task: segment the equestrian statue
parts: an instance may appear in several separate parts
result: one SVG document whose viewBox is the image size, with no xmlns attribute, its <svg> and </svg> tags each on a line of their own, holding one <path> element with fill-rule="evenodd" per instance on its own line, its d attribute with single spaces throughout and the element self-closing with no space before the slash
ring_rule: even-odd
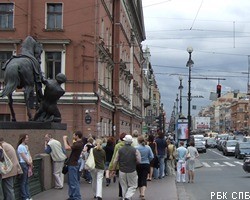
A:
<svg viewBox="0 0 250 200">
<path fill-rule="evenodd" d="M 42 45 L 38 42 L 32 37 L 28 36 L 22 43 L 21 48 L 21 53 L 18 55 L 14 55 L 3 65 L 2 70 L 4 70 L 4 80 L 5 86 L 3 90 L 0 94 L 0 97 L 8 96 L 8 103 L 11 113 L 12 121 L 16 121 L 16 118 L 13 106 L 13 102 L 12 93 L 17 89 L 24 88 L 24 96 L 25 104 L 27 109 L 27 113 L 29 121 L 32 121 L 31 107 L 30 106 L 31 99 L 34 93 L 34 86 L 38 103 L 43 99 L 42 88 L 42 82 L 43 80 L 40 66 L 41 60 L 41 55 L 43 50 Z"/>
</svg>

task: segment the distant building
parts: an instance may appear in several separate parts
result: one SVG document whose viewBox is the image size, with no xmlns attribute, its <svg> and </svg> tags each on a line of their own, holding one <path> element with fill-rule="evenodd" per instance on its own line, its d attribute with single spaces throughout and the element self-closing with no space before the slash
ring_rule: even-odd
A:
<svg viewBox="0 0 250 200">
<path fill-rule="evenodd" d="M 213 131 L 221 133 L 227 132 L 240 131 L 249 131 L 250 123 L 249 116 L 248 118 L 249 112 L 249 100 L 246 93 L 240 93 L 239 91 L 235 91 L 233 92 L 229 92 L 225 94 L 212 103 L 212 104 L 201 111 L 200 110 L 199 116 L 209 116 L 211 121 L 210 120 L 211 130 Z"/>
</svg>

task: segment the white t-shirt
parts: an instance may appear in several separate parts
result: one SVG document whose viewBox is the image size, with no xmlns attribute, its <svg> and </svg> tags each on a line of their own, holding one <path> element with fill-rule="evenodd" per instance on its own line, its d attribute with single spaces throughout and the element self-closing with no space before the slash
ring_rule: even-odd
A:
<svg viewBox="0 0 250 200">
<path fill-rule="evenodd" d="M 17 152 L 20 164 L 21 163 L 26 163 L 25 159 L 24 161 L 21 155 L 21 153 L 24 153 L 27 158 L 30 159 L 30 154 L 28 150 L 28 146 L 27 148 L 26 145 L 20 144 L 18 147 Z"/>
</svg>

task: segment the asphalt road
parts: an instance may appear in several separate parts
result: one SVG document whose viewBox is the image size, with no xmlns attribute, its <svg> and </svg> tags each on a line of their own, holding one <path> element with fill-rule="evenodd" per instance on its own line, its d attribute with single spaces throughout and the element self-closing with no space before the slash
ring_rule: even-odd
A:
<svg viewBox="0 0 250 200">
<path fill-rule="evenodd" d="M 186 192 L 188 197 L 187 199 L 194 200 L 208 200 L 212 199 L 216 200 L 221 199 L 225 199 L 229 200 L 240 199 L 244 200 L 246 199 L 250 199 L 250 188 L 249 190 L 250 173 L 245 173 L 242 168 L 243 161 L 238 159 L 234 158 L 234 156 L 223 156 L 221 152 L 216 149 L 208 149 L 206 154 L 201 154 L 199 159 L 204 167 L 196 169 L 195 174 L 195 184 L 187 183 L 182 185 Z"/>
</svg>

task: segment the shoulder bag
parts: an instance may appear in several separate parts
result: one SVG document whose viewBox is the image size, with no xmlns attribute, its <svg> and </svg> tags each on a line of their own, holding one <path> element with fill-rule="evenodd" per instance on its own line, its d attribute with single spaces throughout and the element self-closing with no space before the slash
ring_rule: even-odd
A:
<svg viewBox="0 0 250 200">
<path fill-rule="evenodd" d="M 72 153 L 72 151 L 69 157 L 69 158 L 66 159 L 64 163 L 64 165 L 62 169 L 62 172 L 64 175 L 68 173 L 68 166 Z"/>
<path fill-rule="evenodd" d="M 85 164 L 85 169 L 88 170 L 94 170 L 95 168 L 95 161 L 93 152 L 93 148 L 91 148 L 90 152 Z"/>
<path fill-rule="evenodd" d="M 2 149 L 3 153 L 3 160 L 4 161 L 0 162 L 0 174 L 7 174 L 12 170 L 13 166 L 13 164 L 10 159 L 7 155 L 5 151 L 3 150 L 5 149 Z"/>
</svg>

